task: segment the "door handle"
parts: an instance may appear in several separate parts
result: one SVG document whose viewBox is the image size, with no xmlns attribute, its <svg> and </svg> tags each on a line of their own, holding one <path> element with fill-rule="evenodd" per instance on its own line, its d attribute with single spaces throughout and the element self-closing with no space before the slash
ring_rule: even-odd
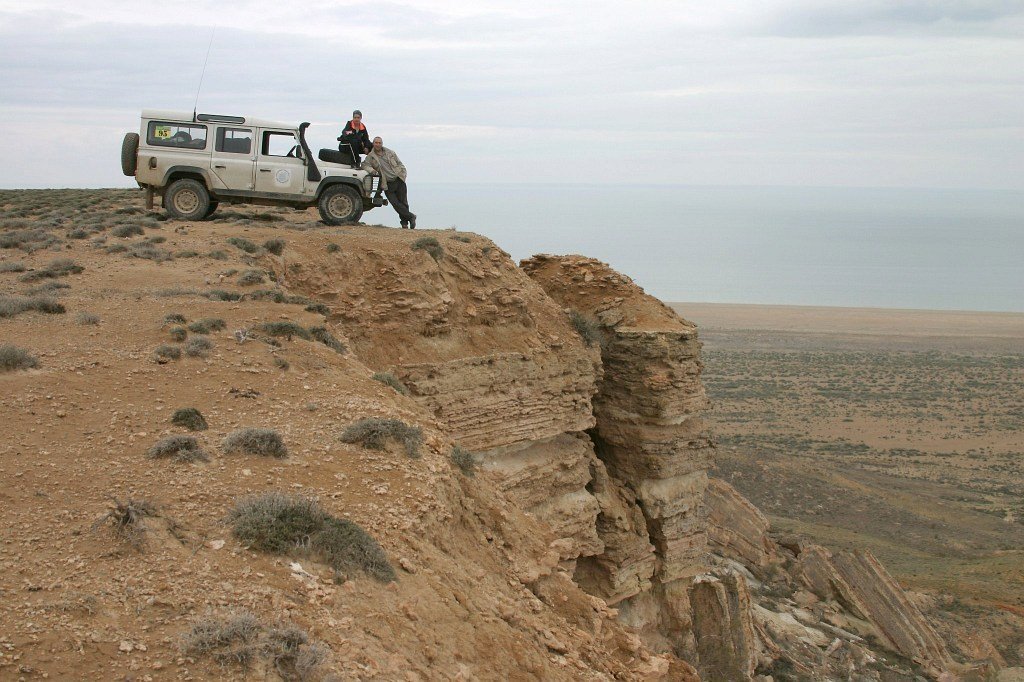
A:
<svg viewBox="0 0 1024 682">
<path fill-rule="evenodd" d="M 260 172 L 268 173 L 272 172 L 272 169 L 260 169 Z"/>
<path fill-rule="evenodd" d="M 224 165 L 216 165 L 216 164 L 212 167 L 219 169 L 226 169 L 226 166 Z"/>
</svg>

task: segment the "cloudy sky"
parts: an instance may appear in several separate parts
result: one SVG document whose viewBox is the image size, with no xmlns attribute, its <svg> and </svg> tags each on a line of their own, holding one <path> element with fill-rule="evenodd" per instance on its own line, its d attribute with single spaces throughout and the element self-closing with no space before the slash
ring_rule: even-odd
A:
<svg viewBox="0 0 1024 682">
<path fill-rule="evenodd" d="M 0 144 L 9 162 L 0 166 L 0 187 L 129 186 L 118 167 L 120 141 L 126 131 L 137 130 L 141 108 L 192 109 L 211 34 L 213 39 L 198 110 L 313 123 L 312 147 L 330 146 L 353 107 L 362 109 L 371 134 L 380 134 L 405 160 L 417 182 L 677 183 L 703 185 L 751 185 L 1024 188 L 1024 0 L 845 0 L 739 0 L 734 2 L 558 0 L 530 3 L 513 0 L 434 0 L 282 3 L 258 0 L 155 3 L 136 0 L 0 0 Z"/>
</svg>

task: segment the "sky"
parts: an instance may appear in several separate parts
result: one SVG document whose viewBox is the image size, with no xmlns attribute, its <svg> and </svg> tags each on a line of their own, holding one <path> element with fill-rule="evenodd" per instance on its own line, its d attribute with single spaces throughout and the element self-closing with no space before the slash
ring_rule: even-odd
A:
<svg viewBox="0 0 1024 682">
<path fill-rule="evenodd" d="M 311 148 L 331 147 L 353 108 L 360 108 L 371 135 L 381 135 L 410 168 L 410 182 L 746 185 L 1024 189 L 1024 0 L 849 0 L 845 2 L 790 0 L 685 1 L 520 0 L 337 2 L 208 1 L 161 3 L 133 0 L 0 0 L 0 144 L 9 162 L 0 166 L 0 188 L 131 186 L 118 167 L 122 135 L 137 130 L 142 108 L 191 111 L 198 95 L 198 111 L 310 123 Z"/>
</svg>

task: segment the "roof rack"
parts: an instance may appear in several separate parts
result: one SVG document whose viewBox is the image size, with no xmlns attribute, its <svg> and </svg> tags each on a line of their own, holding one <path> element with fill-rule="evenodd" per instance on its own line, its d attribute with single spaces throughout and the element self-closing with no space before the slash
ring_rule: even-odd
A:
<svg viewBox="0 0 1024 682">
<path fill-rule="evenodd" d="M 245 124 L 245 117 L 212 114 L 198 114 L 196 117 L 196 121 L 229 123 L 240 124 Z"/>
</svg>

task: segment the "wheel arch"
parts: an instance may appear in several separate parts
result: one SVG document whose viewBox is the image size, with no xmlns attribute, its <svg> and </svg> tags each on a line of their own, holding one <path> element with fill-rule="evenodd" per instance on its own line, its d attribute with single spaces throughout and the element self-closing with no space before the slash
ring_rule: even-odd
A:
<svg viewBox="0 0 1024 682">
<path fill-rule="evenodd" d="M 314 200 L 318 201 L 325 190 L 332 186 L 341 185 L 346 185 L 352 187 L 357 193 L 360 198 L 363 198 L 363 186 L 356 178 L 336 177 L 326 177 L 317 188 Z"/>
<path fill-rule="evenodd" d="M 192 166 L 172 166 L 165 172 L 162 184 L 162 189 L 165 190 L 172 183 L 177 180 L 186 178 L 196 180 L 202 183 L 212 196 L 212 184 L 210 180 L 208 171 Z"/>
</svg>

